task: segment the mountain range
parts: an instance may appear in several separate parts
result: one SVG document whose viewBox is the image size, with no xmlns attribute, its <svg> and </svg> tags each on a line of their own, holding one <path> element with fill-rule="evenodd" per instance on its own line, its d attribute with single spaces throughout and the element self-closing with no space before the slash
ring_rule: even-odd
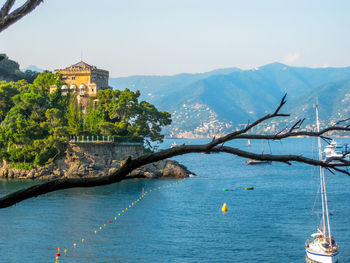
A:
<svg viewBox="0 0 350 263">
<path fill-rule="evenodd" d="M 41 72 L 45 71 L 44 70 L 34 65 L 30 65 L 26 67 L 21 69 L 22 72 L 23 70 L 23 72 L 27 70 L 29 70 L 41 73 Z"/>
<path fill-rule="evenodd" d="M 296 120 L 305 118 L 303 127 L 311 129 L 315 122 L 315 111 L 313 106 L 318 98 L 321 124 L 326 125 L 350 117 L 350 67 L 338 68 L 313 68 L 288 66 L 280 63 L 272 63 L 261 67 L 247 70 L 236 68 L 217 69 L 209 72 L 193 74 L 184 73 L 171 76 L 135 76 L 115 78 L 110 78 L 109 83 L 113 88 L 121 89 L 140 90 L 142 99 L 154 104 L 159 110 L 171 112 L 173 123 L 163 130 L 168 137 L 210 137 L 220 134 L 225 134 L 243 126 L 248 123 L 253 121 L 276 108 L 284 94 L 287 93 L 287 103 L 284 107 L 284 113 L 290 113 L 292 117 L 273 120 L 257 128 L 256 132 L 275 132 L 292 125 Z M 0 79 L 9 80 L 15 80 L 27 77 L 20 69 L 18 63 L 5 59 L 0 64 Z M 34 65 L 22 70 L 42 71 Z"/>
<path fill-rule="evenodd" d="M 164 130 L 168 137 L 208 137 L 229 132 L 270 112 L 276 108 L 286 92 L 288 101 L 283 112 L 292 114 L 290 118 L 279 119 L 259 127 L 260 132 L 265 131 L 274 132 L 294 123 L 296 119 L 305 118 L 304 126 L 310 128 L 314 123 L 315 115 L 313 106 L 318 96 L 320 115 L 323 125 L 350 117 L 350 67 L 340 68 L 313 68 L 288 66 L 280 63 L 273 63 L 255 69 L 243 70 L 236 68 L 218 69 L 210 72 L 194 74 L 180 74 L 172 76 L 135 76 L 116 78 L 110 78 L 110 86 L 120 89 L 141 90 L 141 99 L 146 100 L 156 105 L 158 109 L 171 112 L 173 121 L 172 125 Z"/>
</svg>

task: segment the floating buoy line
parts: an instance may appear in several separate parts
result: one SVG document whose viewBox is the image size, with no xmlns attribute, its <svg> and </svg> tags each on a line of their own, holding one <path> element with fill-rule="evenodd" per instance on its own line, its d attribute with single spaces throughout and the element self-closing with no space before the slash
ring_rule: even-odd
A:
<svg viewBox="0 0 350 263">
<path fill-rule="evenodd" d="M 112 219 L 106 220 L 104 224 L 100 226 L 95 229 L 90 233 L 91 237 L 87 238 L 88 237 L 83 237 L 78 241 L 74 242 L 72 245 L 71 250 L 77 249 L 80 245 L 85 243 L 92 239 L 93 239 L 93 237 L 104 229 L 106 229 L 108 225 L 113 223 L 114 222 L 116 223 L 119 217 L 123 215 L 130 209 L 135 205 L 144 199 L 149 193 L 173 186 L 185 180 L 185 178 L 172 183 L 157 187 L 155 187 L 147 191 L 146 192 L 144 188 L 142 188 L 142 192 L 141 196 L 140 196 L 128 206 L 120 211 L 116 212 L 115 217 Z M 61 249 L 59 246 L 57 249 L 56 255 L 56 259 L 55 263 L 59 263 L 59 261 L 62 256 L 65 257 L 69 256 L 70 251 L 68 247 L 63 249 L 63 254 L 61 254 Z"/>
</svg>

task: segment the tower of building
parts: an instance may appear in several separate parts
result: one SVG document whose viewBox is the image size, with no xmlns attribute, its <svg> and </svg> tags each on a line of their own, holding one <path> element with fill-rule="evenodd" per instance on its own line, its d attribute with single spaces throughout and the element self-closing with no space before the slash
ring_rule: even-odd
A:
<svg viewBox="0 0 350 263">
<path fill-rule="evenodd" d="M 82 61 L 68 67 L 64 69 L 56 69 L 54 72 L 62 75 L 62 79 L 66 84 L 61 87 L 62 95 L 67 95 L 68 92 L 73 92 L 76 94 L 78 102 L 80 106 L 83 113 L 85 113 L 90 100 L 92 100 L 94 104 L 97 102 L 97 94 L 99 90 L 109 89 L 112 88 L 108 86 L 109 73 L 107 70 L 99 69 L 86 63 Z M 57 89 L 56 85 L 50 86 L 50 93 Z"/>
<path fill-rule="evenodd" d="M 92 97 L 96 97 L 99 90 L 107 89 L 111 87 L 108 86 L 109 73 L 107 70 L 99 69 L 86 63 L 82 61 L 63 69 L 56 69 L 54 72 L 62 75 L 62 79 L 67 85 L 62 86 L 61 88 L 63 92 L 70 90 L 77 91 L 81 95 Z"/>
</svg>

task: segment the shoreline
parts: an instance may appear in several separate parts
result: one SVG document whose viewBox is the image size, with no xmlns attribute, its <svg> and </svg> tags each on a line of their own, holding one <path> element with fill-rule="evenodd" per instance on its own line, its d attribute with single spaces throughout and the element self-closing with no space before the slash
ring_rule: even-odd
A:
<svg viewBox="0 0 350 263">
<path fill-rule="evenodd" d="M 192 139 L 190 140 L 199 139 L 211 139 L 214 137 L 209 137 L 202 136 L 204 137 L 166 137 L 164 138 L 168 140 L 179 139 Z M 310 138 L 314 138 L 311 136 L 297 136 L 293 137 L 285 138 L 283 140 L 289 139 L 293 139 Z M 350 138 L 350 136 L 330 136 L 328 137 L 337 138 Z M 236 140 L 248 140 L 245 138 L 239 138 Z M 250 139 L 253 140 L 260 140 L 258 139 Z"/>
<path fill-rule="evenodd" d="M 33 179 L 48 180 L 63 178 L 82 178 L 101 177 L 111 175 L 117 171 L 123 164 L 128 157 L 136 158 L 144 154 L 144 148 L 140 145 L 97 144 L 91 144 L 69 143 L 67 146 L 64 157 L 44 167 L 34 168 L 30 170 L 11 168 L 6 163 L 0 167 L 0 178 L 19 178 L 23 180 Z M 188 177 L 194 173 L 188 170 L 185 166 L 174 160 L 164 160 L 142 166 L 132 171 L 127 177 L 134 178 L 143 178 L 147 179 L 162 178 L 183 178 Z"/>
</svg>

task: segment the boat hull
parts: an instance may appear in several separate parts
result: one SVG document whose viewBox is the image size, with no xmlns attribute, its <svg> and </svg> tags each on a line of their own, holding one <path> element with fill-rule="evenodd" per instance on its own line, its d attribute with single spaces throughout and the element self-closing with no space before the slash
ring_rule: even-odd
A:
<svg viewBox="0 0 350 263">
<path fill-rule="evenodd" d="M 307 248 L 306 251 L 307 257 L 313 261 L 320 263 L 337 263 L 338 261 L 338 253 L 330 254 L 320 253 L 309 251 Z"/>
<path fill-rule="evenodd" d="M 253 160 L 246 160 L 246 165 L 260 165 L 269 164 L 269 165 L 273 163 L 271 161 L 267 161 Z"/>
</svg>

